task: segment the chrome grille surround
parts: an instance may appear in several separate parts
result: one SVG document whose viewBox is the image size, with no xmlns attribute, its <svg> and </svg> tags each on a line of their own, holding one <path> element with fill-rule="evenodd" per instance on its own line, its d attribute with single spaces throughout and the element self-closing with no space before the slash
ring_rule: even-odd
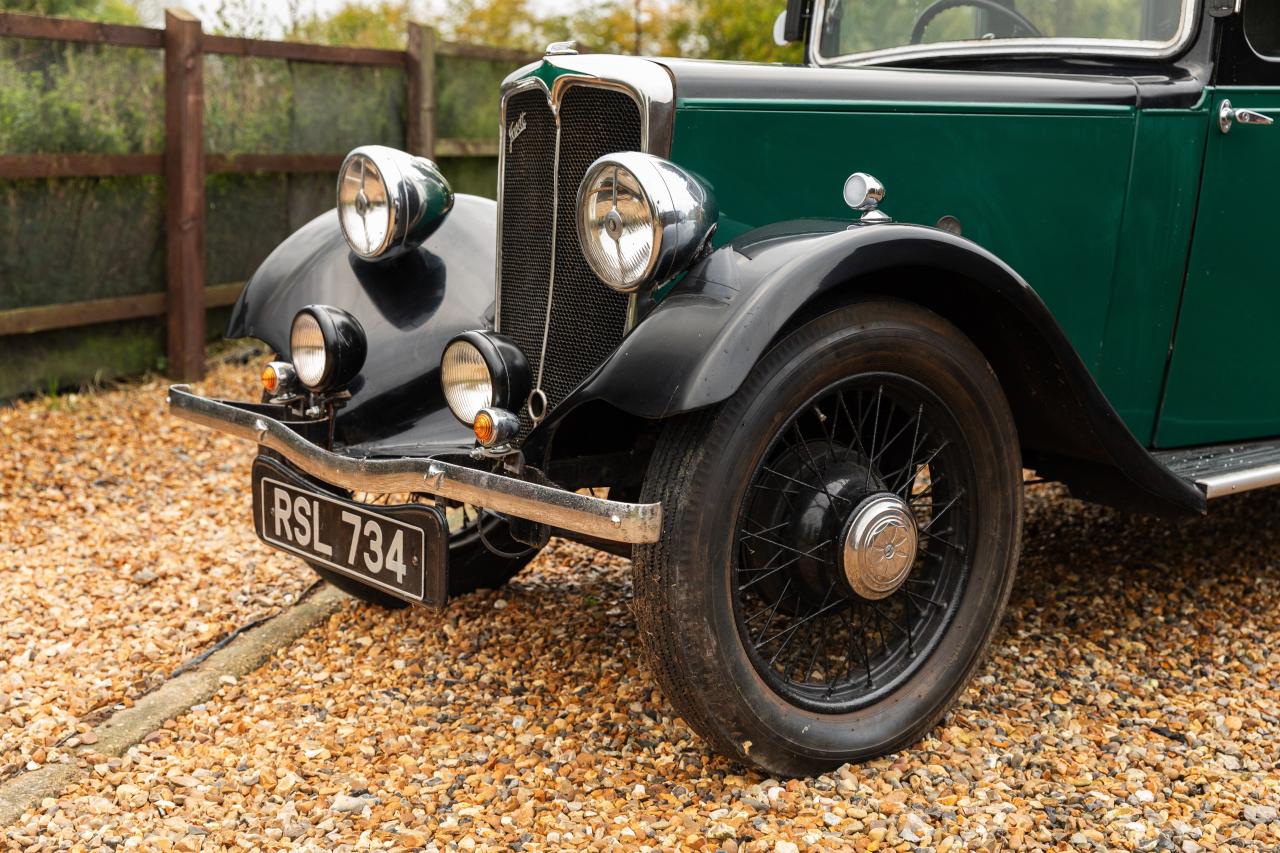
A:
<svg viewBox="0 0 1280 853">
<path fill-rule="evenodd" d="M 596 156 L 621 150 L 639 150 L 663 156 L 669 155 L 675 96 L 669 71 L 657 63 L 633 57 L 599 56 L 556 56 L 522 68 L 504 80 L 501 105 L 495 322 L 497 330 L 512 337 L 524 352 L 532 370 L 535 389 L 543 389 L 552 409 L 571 393 L 619 343 L 634 321 L 635 297 L 614 292 L 590 272 L 578 248 L 573 209 L 582 172 Z M 597 113 L 612 103 L 621 126 L 602 125 L 597 133 L 583 133 L 583 120 L 591 118 L 591 108 L 577 103 L 597 101 Z M 552 158 L 550 163 L 509 161 L 513 145 L 536 144 Z M 522 405 L 520 439 L 525 438 L 535 425 Z M 510 184 L 509 165 L 519 169 L 520 185 Z M 620 94 L 634 104 L 635 114 L 621 108 Z M 517 227 L 533 232 L 526 240 L 510 231 Z M 540 210 L 535 200 L 549 178 Z M 545 288 L 531 287 L 537 276 L 545 277 Z M 570 136 L 564 136 L 562 121 L 567 115 Z M 504 248 L 509 256 L 504 279 Z M 588 321 L 598 318 L 605 328 Z"/>
</svg>

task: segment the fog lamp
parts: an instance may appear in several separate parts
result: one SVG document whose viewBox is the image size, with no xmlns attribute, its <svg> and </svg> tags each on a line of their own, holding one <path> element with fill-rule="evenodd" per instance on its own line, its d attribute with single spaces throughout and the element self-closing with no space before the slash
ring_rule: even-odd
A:
<svg viewBox="0 0 1280 853">
<path fill-rule="evenodd" d="M 508 338 L 483 330 L 463 332 L 451 340 L 444 350 L 441 362 L 441 385 L 448 406 L 458 421 L 473 427 L 481 410 L 491 408 L 509 410 L 519 408 L 529 391 L 530 374 L 527 362 L 521 350 Z"/>
<path fill-rule="evenodd" d="M 333 306 L 308 305 L 295 315 L 290 335 L 292 367 L 299 381 L 312 391 L 328 390 L 346 385 L 359 373 L 367 353 L 367 344 L 364 332 L 358 321 L 349 313 Z"/>
</svg>

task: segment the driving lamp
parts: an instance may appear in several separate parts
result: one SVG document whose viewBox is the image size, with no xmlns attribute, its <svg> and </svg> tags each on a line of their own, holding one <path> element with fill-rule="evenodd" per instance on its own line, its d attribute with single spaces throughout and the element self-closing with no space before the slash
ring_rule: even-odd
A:
<svg viewBox="0 0 1280 853">
<path fill-rule="evenodd" d="M 610 288 L 629 293 L 650 282 L 662 283 L 685 269 L 707 244 L 719 215 L 713 195 L 697 178 L 665 159 L 638 152 L 623 152 L 600 157 L 588 168 L 578 192 L 577 229 L 584 256 L 594 273 Z"/>
<path fill-rule="evenodd" d="M 482 330 L 473 330 L 456 335 L 445 348 L 441 362 L 441 382 L 446 401 L 453 415 L 465 425 L 475 428 L 478 414 L 487 409 L 517 410 L 529 392 L 530 374 L 526 359 L 514 342 L 502 336 Z"/>
<path fill-rule="evenodd" d="M 347 155 L 339 171 L 337 187 L 337 210 L 342 233 L 354 253 L 365 260 L 379 260 L 393 257 L 417 246 L 439 227 L 453 206 L 453 192 L 433 161 L 384 146 L 357 147 Z"/>
<path fill-rule="evenodd" d="M 349 313 L 333 306 L 309 305 L 298 312 L 293 321 L 290 338 L 291 359 L 298 381 L 312 391 L 328 390 L 346 385 L 357 375 L 364 363 L 367 352 L 366 336 L 358 321 Z"/>
</svg>

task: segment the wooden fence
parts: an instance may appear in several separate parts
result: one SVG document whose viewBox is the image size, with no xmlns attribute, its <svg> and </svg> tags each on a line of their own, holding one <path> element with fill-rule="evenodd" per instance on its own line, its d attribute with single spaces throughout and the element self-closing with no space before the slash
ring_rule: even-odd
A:
<svg viewBox="0 0 1280 853">
<path fill-rule="evenodd" d="M 232 304 L 243 287 L 242 281 L 206 286 L 204 250 L 205 220 L 205 176 L 211 174 L 336 172 L 345 153 L 315 154 L 252 153 L 208 156 L 204 149 L 203 54 L 213 54 L 331 64 L 399 67 L 406 73 L 407 150 L 430 157 L 498 156 L 497 137 L 476 139 L 436 138 L 437 55 L 522 64 L 536 58 L 518 50 L 440 41 L 431 26 L 410 23 L 406 51 L 322 45 L 221 36 L 204 33 L 200 21 L 182 9 L 168 9 L 161 29 L 0 12 L 0 37 L 35 39 L 158 49 L 164 52 L 165 141 L 163 154 L 0 154 L 0 179 L 147 176 L 165 177 L 166 292 L 0 310 L 0 337 L 167 314 L 166 350 L 168 370 L 173 379 L 190 380 L 203 376 L 206 309 Z"/>
</svg>

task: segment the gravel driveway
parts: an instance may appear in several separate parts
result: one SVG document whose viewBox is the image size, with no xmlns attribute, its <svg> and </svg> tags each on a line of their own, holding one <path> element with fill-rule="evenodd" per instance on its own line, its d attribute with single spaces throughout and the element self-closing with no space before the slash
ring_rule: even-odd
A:
<svg viewBox="0 0 1280 853">
<path fill-rule="evenodd" d="M 87 759 L 87 776 L 7 829 L 9 843 L 39 849 L 108 844 L 157 849 L 504 849 L 629 848 L 786 851 L 796 849 L 1276 849 L 1280 842 L 1280 692 L 1280 543 L 1275 526 L 1280 494 L 1263 492 L 1219 502 L 1210 518 L 1180 527 L 1089 507 L 1045 485 L 1031 489 L 1025 558 L 1003 628 L 977 681 L 934 734 L 907 752 L 805 781 L 765 780 L 710 754 L 672 714 L 644 671 L 631 612 L 627 562 L 574 545 L 556 543 L 506 589 L 457 599 L 443 615 L 416 609 L 387 614 L 353 602 L 253 673 L 159 730 L 120 759 Z M 48 438 L 29 454 L 4 479 L 0 513 L 7 532 L 33 512 L 61 520 L 57 538 L 18 527 L 19 560 L 6 556 L 0 682 L 18 714 L 0 733 L 9 760 L 30 759 L 31 745 L 74 727 L 73 717 L 126 696 L 222 631 L 299 593 L 308 574 L 250 541 L 247 485 L 250 448 L 159 420 L 156 386 L 84 400 L 60 415 L 63 435 L 85 436 L 70 448 Z M 40 434 L 25 407 L 0 414 L 6 439 Z M 112 467 L 79 478 L 69 454 Z M 171 430 L 153 455 L 139 445 L 159 429 Z M 101 449 L 127 447 L 131 462 L 104 460 Z M 144 424 L 101 437 L 112 418 Z M 73 569 L 74 588 L 48 576 L 57 567 Z M 130 579 L 146 566 L 161 577 L 144 584 Z M 174 458 L 174 443 L 203 453 Z M 106 475 L 120 479 L 108 488 L 88 485 Z"/>
<path fill-rule="evenodd" d="M 0 779 L 59 758 L 61 745 L 95 720 L 164 681 L 173 670 L 243 624 L 274 613 L 297 598 L 313 582 L 313 574 L 297 561 L 258 546 L 252 530 L 249 504 L 245 500 L 252 454 L 243 442 L 208 431 L 187 428 L 163 411 L 163 383 L 156 380 L 123 390 L 39 399 L 0 409 L 0 543 Z M 255 370 L 225 364 L 214 370 L 201 389 L 242 397 L 255 393 Z"/>
</svg>

